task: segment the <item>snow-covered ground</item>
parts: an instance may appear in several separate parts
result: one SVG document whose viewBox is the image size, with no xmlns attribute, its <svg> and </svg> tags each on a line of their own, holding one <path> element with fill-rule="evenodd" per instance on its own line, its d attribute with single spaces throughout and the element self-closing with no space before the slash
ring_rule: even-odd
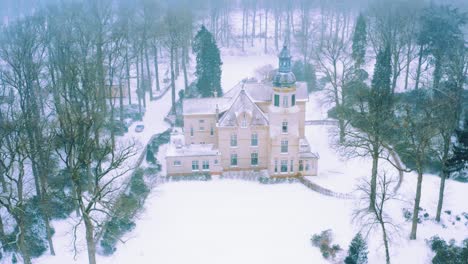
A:
<svg viewBox="0 0 468 264">
<path fill-rule="evenodd" d="M 258 183 L 232 180 L 214 180 L 207 182 L 172 182 L 154 187 L 145 204 L 143 212 L 135 220 L 136 228 L 124 237 L 125 243 L 119 244 L 116 253 L 109 257 L 98 256 L 98 263 L 160 263 L 164 264 L 177 263 L 328 263 L 322 258 L 319 249 L 311 246 L 309 237 L 326 229 L 333 229 L 334 241 L 346 250 L 350 241 L 359 228 L 352 220 L 352 213 L 357 203 L 351 200 L 342 200 L 317 194 L 297 183 L 292 184 L 264 185 Z M 389 205 L 388 213 L 401 228 L 398 234 L 394 234 L 390 249 L 393 263 L 430 263 L 432 253 L 424 241 L 436 234 L 446 239 L 455 238 L 458 242 L 468 236 L 467 220 L 456 221 L 455 216 L 468 211 L 465 194 L 468 190 L 468 185 L 448 180 L 444 210 L 451 210 L 452 216 L 444 213 L 443 221 L 446 228 L 429 219 L 418 226 L 418 241 L 408 241 L 410 225 L 403 217 L 402 208 L 412 208 L 416 183 L 415 175 L 410 173 L 406 175 L 400 191 L 402 201 L 396 201 Z M 370 161 L 364 158 L 348 159 L 341 157 L 331 146 L 334 139 L 330 137 L 333 128 L 329 126 L 307 126 L 306 135 L 313 148 L 320 154 L 319 175 L 313 181 L 336 192 L 352 192 L 360 178 L 368 176 L 370 171 Z M 253 48 L 241 54 L 232 50 L 222 50 L 223 70 L 222 85 L 225 92 L 244 78 L 256 76 L 255 70 L 267 64 L 277 65 L 276 55 L 263 55 L 262 50 Z M 52 222 L 57 233 L 53 237 L 58 255 L 54 257 L 46 255 L 33 261 L 35 263 L 59 264 L 64 263 L 87 263 L 86 249 L 82 240 L 78 244 L 79 252 L 74 262 L 72 250 L 72 219 Z M 169 92 L 160 101 L 149 102 L 144 120 L 145 130 L 138 135 L 132 126 L 127 137 L 134 138 L 143 144 L 154 134 L 164 131 L 168 126 L 162 121 L 171 104 Z M 430 214 L 430 218 L 434 218 L 438 191 L 438 177 L 425 174 L 421 206 Z M 310 94 L 306 119 L 325 119 L 327 111 L 331 106 L 326 103 L 324 91 Z M 384 253 L 379 232 L 369 235 L 369 263 L 383 263 Z M 177 88 L 182 87 L 183 79 L 179 78 Z M 384 164 L 383 167 L 392 169 Z"/>
</svg>

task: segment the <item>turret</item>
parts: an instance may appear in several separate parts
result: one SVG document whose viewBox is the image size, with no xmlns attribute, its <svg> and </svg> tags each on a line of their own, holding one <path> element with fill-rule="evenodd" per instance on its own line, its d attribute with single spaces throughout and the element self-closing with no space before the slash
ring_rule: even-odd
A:
<svg viewBox="0 0 468 264">
<path fill-rule="evenodd" d="M 283 46 L 283 48 L 279 55 L 279 67 L 277 72 L 273 79 L 273 90 L 272 97 L 273 106 L 287 108 L 295 106 L 296 86 L 296 79 L 294 74 L 291 69 L 291 56 L 287 46 Z"/>
</svg>

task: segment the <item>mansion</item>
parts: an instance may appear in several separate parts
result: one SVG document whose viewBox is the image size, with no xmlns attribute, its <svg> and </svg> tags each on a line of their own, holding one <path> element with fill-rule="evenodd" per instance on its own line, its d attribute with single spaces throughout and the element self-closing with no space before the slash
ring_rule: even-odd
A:
<svg viewBox="0 0 468 264">
<path fill-rule="evenodd" d="M 242 82 L 227 92 L 223 97 L 187 99 L 183 101 L 183 114 L 184 126 L 182 131 L 172 133 L 166 157 L 167 175 L 172 176 L 206 173 L 213 175 L 219 175 L 231 171 L 264 171 L 271 177 L 317 176 L 318 154 L 312 152 L 309 144 L 304 134 L 306 105 L 308 94 L 306 83 L 297 82 L 291 70 L 291 57 L 288 48 L 284 46 L 279 55 L 279 68 L 271 83 Z"/>
</svg>

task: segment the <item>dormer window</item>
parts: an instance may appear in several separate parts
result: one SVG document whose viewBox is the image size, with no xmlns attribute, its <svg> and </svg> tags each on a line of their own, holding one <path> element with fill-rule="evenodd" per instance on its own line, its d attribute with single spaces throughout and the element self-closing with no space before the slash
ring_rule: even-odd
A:
<svg viewBox="0 0 468 264">
<path fill-rule="evenodd" d="M 246 128 L 247 126 L 247 122 L 246 115 L 244 112 L 241 122 L 241 126 L 242 128 Z"/>
<path fill-rule="evenodd" d="M 242 128 L 246 128 L 247 126 L 247 120 L 244 118 L 241 122 L 241 126 Z"/>
</svg>

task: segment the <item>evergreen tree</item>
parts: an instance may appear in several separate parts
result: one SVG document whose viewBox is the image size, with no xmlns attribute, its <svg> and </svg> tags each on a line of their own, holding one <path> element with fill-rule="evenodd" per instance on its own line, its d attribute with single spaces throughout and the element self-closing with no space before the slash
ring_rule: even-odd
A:
<svg viewBox="0 0 468 264">
<path fill-rule="evenodd" d="M 365 17 L 361 14 L 360 13 L 357 19 L 355 28 L 353 36 L 352 51 L 352 56 L 355 62 L 355 66 L 358 70 L 364 63 L 365 55 L 366 52 L 367 40 L 366 24 Z"/>
<path fill-rule="evenodd" d="M 155 164 L 156 163 L 156 159 L 155 159 L 153 151 L 148 147 L 147 149 L 146 156 L 146 161 L 152 164 Z"/>
<path fill-rule="evenodd" d="M 363 238 L 360 233 L 357 233 L 356 235 L 351 242 L 348 252 L 348 255 L 345 260 L 345 264 L 367 264 L 368 262 L 367 258 L 368 250 L 366 241 Z"/>
<path fill-rule="evenodd" d="M 390 50 L 389 46 L 387 46 L 378 53 L 369 95 L 369 112 L 367 132 L 372 135 L 371 146 L 371 153 L 373 161 L 372 170 L 370 201 L 370 209 L 375 208 L 376 187 L 377 181 L 378 161 L 380 154 L 383 140 L 383 136 L 389 129 L 388 125 L 392 115 L 393 102 L 393 98 L 391 90 L 391 63 Z"/>
<path fill-rule="evenodd" d="M 196 59 L 197 63 L 196 68 L 196 76 L 198 77 L 197 84 L 197 88 L 202 97 L 211 97 L 215 96 L 215 91 L 217 96 L 222 96 L 221 79 L 221 68 L 222 62 L 220 56 L 220 52 L 213 36 L 203 25 L 196 35 L 193 44 L 193 51 L 196 55 Z"/>
<path fill-rule="evenodd" d="M 451 173 L 458 172 L 466 171 L 468 168 L 468 118 L 466 118 L 464 128 L 456 130 L 456 136 L 457 140 L 453 145 L 453 155 L 447 162 L 448 171 Z"/>
<path fill-rule="evenodd" d="M 433 79 L 433 88 L 437 89 L 444 75 L 444 69 L 449 60 L 449 54 L 455 46 L 457 46 L 464 42 L 462 28 L 467 23 L 468 19 L 467 15 L 454 8 L 453 9 L 448 6 L 442 6 L 432 5 L 426 9 L 421 17 L 421 27 L 418 38 L 419 44 L 427 47 L 427 51 L 434 59 L 430 61 L 434 64 Z"/>
</svg>

